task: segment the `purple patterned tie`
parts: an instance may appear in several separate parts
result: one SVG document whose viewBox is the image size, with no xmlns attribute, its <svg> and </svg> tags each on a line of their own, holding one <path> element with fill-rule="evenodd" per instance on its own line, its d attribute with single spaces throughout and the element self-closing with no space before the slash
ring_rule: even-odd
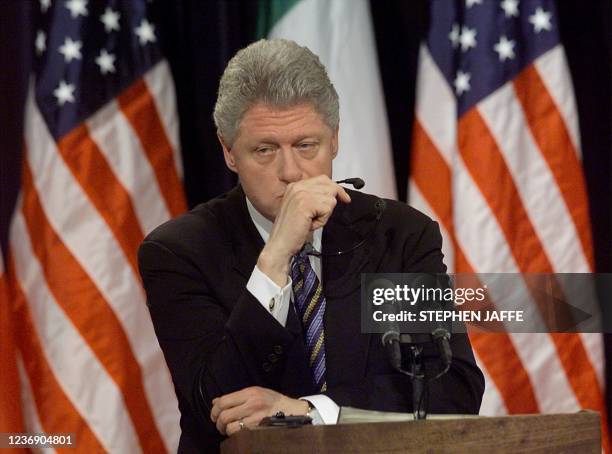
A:
<svg viewBox="0 0 612 454">
<path fill-rule="evenodd" d="M 291 268 L 291 276 L 293 283 L 293 289 L 294 305 L 302 323 L 306 347 L 309 357 L 309 364 L 313 373 L 314 386 L 321 392 L 325 392 L 327 388 L 325 376 L 326 368 L 324 330 L 323 322 L 326 302 L 319 279 L 310 264 L 308 256 L 302 252 L 295 256 Z"/>
</svg>

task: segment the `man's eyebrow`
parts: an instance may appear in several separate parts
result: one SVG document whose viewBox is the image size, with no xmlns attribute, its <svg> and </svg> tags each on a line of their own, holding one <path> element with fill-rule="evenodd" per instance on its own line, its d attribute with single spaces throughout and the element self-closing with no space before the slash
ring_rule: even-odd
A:
<svg viewBox="0 0 612 454">
<path fill-rule="evenodd" d="M 296 143 L 302 141 L 306 139 L 314 139 L 319 140 L 321 136 L 315 133 L 311 133 L 309 134 L 303 134 L 296 137 L 291 143 Z M 278 138 L 268 137 L 264 136 L 253 141 L 257 144 L 278 144 L 279 141 Z"/>
<path fill-rule="evenodd" d="M 315 140 L 320 141 L 322 137 L 322 135 L 315 132 L 310 132 L 312 133 L 298 135 L 292 142 L 293 144 L 301 142 L 305 140 Z"/>
<path fill-rule="evenodd" d="M 298 137 L 295 141 L 296 142 L 302 141 L 306 139 L 319 139 L 319 136 L 316 134 L 309 134 L 305 135 L 299 136 Z"/>
<path fill-rule="evenodd" d="M 267 138 L 262 138 L 257 140 L 258 143 L 275 143 L 278 141 L 272 138 L 269 138 L 265 137 Z"/>
</svg>

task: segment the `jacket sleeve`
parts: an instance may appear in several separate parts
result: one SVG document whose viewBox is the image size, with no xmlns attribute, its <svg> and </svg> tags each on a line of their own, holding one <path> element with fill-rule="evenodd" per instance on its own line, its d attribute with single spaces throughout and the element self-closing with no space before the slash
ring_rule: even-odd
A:
<svg viewBox="0 0 612 454">
<path fill-rule="evenodd" d="M 279 324 L 244 287 L 231 309 L 221 304 L 206 277 L 190 259 L 172 250 L 161 242 L 149 239 L 144 241 L 139 250 L 139 266 L 155 331 L 171 373 L 184 419 L 185 407 L 207 426 L 211 426 L 209 415 L 212 399 L 221 395 L 254 385 L 277 389 L 283 378 L 284 365 L 303 350 L 299 349 L 300 341 L 294 334 Z"/>
</svg>

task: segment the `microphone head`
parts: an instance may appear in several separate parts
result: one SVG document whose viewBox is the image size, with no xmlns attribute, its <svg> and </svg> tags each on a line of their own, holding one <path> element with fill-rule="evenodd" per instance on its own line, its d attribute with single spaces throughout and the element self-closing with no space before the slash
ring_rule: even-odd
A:
<svg viewBox="0 0 612 454">
<path fill-rule="evenodd" d="M 395 341 L 399 342 L 400 338 L 400 334 L 397 330 L 392 328 L 384 333 L 381 337 L 381 341 L 383 345 L 387 345 L 390 344 Z"/>
<path fill-rule="evenodd" d="M 351 178 L 352 182 L 351 183 L 355 189 L 359 190 L 365 186 L 365 182 L 363 179 L 359 178 Z"/>
<path fill-rule="evenodd" d="M 343 183 L 352 185 L 355 189 L 360 189 L 364 187 L 366 182 L 362 179 L 357 177 L 355 178 L 349 178 L 342 180 L 336 181 L 336 183 L 341 184 Z"/>
</svg>

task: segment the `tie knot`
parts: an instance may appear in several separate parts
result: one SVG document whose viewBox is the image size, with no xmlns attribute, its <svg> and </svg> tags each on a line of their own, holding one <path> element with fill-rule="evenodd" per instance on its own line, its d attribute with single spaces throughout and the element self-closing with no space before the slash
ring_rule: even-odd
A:
<svg viewBox="0 0 612 454">
<path fill-rule="evenodd" d="M 292 278 L 296 278 L 302 276 L 306 274 L 310 271 L 311 267 L 310 268 L 309 258 L 307 254 L 308 249 L 307 245 L 311 245 L 307 242 L 306 245 L 294 256 L 292 266 Z"/>
</svg>

